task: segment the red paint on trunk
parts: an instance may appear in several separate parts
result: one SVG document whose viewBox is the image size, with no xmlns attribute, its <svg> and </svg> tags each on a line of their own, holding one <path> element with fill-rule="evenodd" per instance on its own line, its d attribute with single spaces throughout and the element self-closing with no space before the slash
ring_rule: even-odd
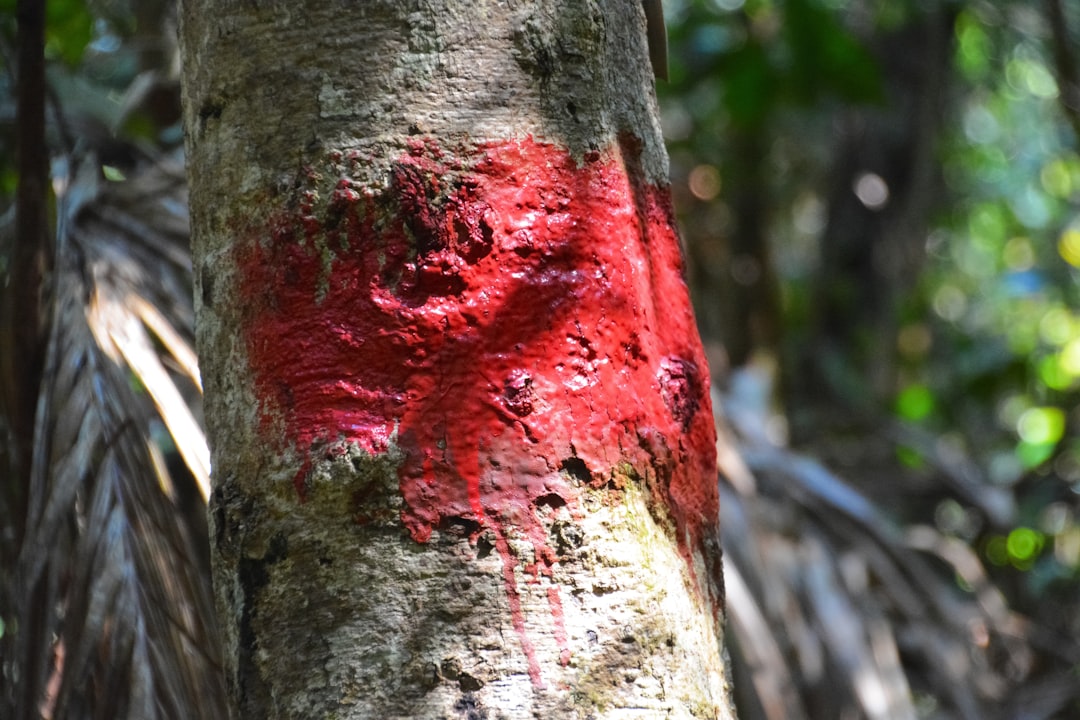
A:
<svg viewBox="0 0 1080 720">
<path fill-rule="evenodd" d="M 394 440 L 407 454 L 400 473 L 404 525 L 419 543 L 444 521 L 465 517 L 495 532 L 516 626 L 526 643 L 509 539 L 525 540 L 535 554 L 519 563 L 535 577 L 549 574 L 557 559 L 542 518 L 565 507 L 579 513 L 575 484 L 605 485 L 621 462 L 655 476 L 653 500 L 669 507 L 686 558 L 716 532 L 718 508 L 713 426 L 704 361 L 689 307 L 668 190 L 641 183 L 635 142 L 588 155 L 581 165 L 553 146 L 525 139 L 445 154 L 430 143 L 418 142 L 392 165 L 386 192 L 365 191 L 343 178 L 326 201 L 319 201 L 314 172 L 301 177 L 296 203 L 268 221 L 238 252 L 248 358 L 258 387 L 265 432 L 281 428 L 303 454 L 316 444 L 348 441 L 379 454 Z M 339 153 L 327 165 L 347 176 Z M 550 609 L 561 622 L 561 603 L 556 592 Z M 532 679 L 539 681 L 539 669 L 529 650 Z M 306 469 L 296 480 L 302 498 Z"/>
</svg>

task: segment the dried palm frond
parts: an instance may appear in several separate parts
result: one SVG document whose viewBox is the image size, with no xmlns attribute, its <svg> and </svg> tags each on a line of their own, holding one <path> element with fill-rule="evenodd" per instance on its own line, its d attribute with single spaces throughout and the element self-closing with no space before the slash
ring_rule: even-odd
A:
<svg viewBox="0 0 1080 720">
<path fill-rule="evenodd" d="M 122 182 L 106 182 L 94 158 L 83 158 L 73 179 L 57 191 L 61 202 L 52 322 L 38 411 L 26 527 L 8 592 L 14 612 L 3 640 L 4 718 L 223 718 L 224 698 L 209 580 L 205 500 L 208 490 L 208 451 L 196 415 L 199 381 L 192 348 L 193 319 L 183 158 L 175 155 L 145 160 Z"/>
<path fill-rule="evenodd" d="M 970 546 L 927 525 L 901 526 L 892 516 L 817 462 L 760 441 L 759 433 L 734 434 L 721 419 L 720 448 L 723 541 L 730 636 L 743 720 L 795 718 L 894 720 L 932 717 L 941 720 L 1052 718 L 1080 697 L 1080 691 L 1066 679 L 1080 657 L 1080 648 L 1039 642 L 1036 625 L 1011 611 Z M 1033 680 L 1040 666 L 1056 665 L 1044 681 L 1052 699 L 1018 704 L 1022 687 Z"/>
</svg>

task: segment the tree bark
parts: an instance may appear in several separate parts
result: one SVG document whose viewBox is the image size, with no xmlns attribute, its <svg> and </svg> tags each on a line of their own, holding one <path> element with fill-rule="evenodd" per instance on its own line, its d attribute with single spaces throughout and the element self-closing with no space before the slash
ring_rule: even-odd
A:
<svg viewBox="0 0 1080 720">
<path fill-rule="evenodd" d="M 181 23 L 199 346 L 215 481 L 211 507 L 215 582 L 235 718 L 733 718 L 721 653 L 723 600 L 720 569 L 714 436 L 705 362 L 689 308 L 657 120 L 641 4 L 633 0 L 490 2 L 481 0 L 341 3 L 187 1 Z"/>
</svg>

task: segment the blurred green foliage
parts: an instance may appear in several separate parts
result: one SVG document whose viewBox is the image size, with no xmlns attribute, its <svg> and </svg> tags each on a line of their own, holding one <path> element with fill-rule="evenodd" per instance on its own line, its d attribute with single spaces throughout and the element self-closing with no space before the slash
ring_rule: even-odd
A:
<svg viewBox="0 0 1080 720">
<path fill-rule="evenodd" d="M 93 38 L 95 17 L 84 0 L 49 0 L 46 5 L 46 55 L 48 59 L 60 61 L 71 67 L 76 67 L 80 62 L 87 46 Z M 3 29 L 10 42 L 14 40 L 16 0 L 0 0 L 0 17 L 3 21 Z"/>
<path fill-rule="evenodd" d="M 973 544 L 1015 587 L 1014 601 L 1029 610 L 1055 593 L 1062 598 L 1080 589 L 1080 146 L 1064 108 L 1052 41 L 1055 29 L 1080 49 L 1080 6 L 1064 2 L 1067 28 L 1054 28 L 1044 3 L 969 1 L 779 0 L 668 0 L 667 9 L 673 48 L 671 83 L 659 88 L 673 163 L 673 185 L 687 231 L 701 316 L 707 319 L 725 296 L 710 295 L 704 283 L 740 283 L 731 273 L 708 266 L 711 258 L 730 258 L 740 243 L 737 199 L 749 182 L 767 207 L 766 234 L 779 288 L 782 338 L 775 349 L 792 385 L 806 380 L 805 357 L 827 355 L 814 326 L 824 311 L 815 284 L 823 275 L 830 220 L 841 212 L 833 180 L 840 166 L 838 127 L 850 121 L 887 123 L 904 112 L 905 75 L 895 71 L 896 44 L 889 41 L 929 18 L 946 18 L 949 36 L 942 62 L 941 123 L 910 143 L 930 143 L 938 183 L 921 225 L 914 225 L 917 270 L 900 283 L 884 337 L 865 327 L 842 353 L 866 353 L 891 369 L 887 393 L 867 393 L 871 363 L 839 363 L 847 369 L 831 377 L 840 387 L 822 401 L 833 414 L 863 413 L 844 398 L 874 396 L 877 414 L 939 437 L 938 447 L 960 451 L 978 466 L 982 483 L 1011 492 L 1018 507 L 1010 527 L 995 527 L 988 521 L 937 526 Z M 872 214 L 876 187 L 883 206 L 911 195 L 879 170 L 851 179 L 851 190 Z M 934 461 L 925 449 L 892 440 L 899 480 L 919 489 Z M 750 132 L 763 145 L 756 181 L 736 160 Z M 881 213 L 880 225 L 865 224 L 868 244 L 896 242 L 887 234 L 906 215 Z M 865 280 L 833 267 L 829 291 L 860 301 L 852 288 Z M 807 396 L 783 387 L 793 416 Z M 705 240 L 721 247 L 695 256 L 694 245 Z M 916 513 L 927 492 L 919 490 L 910 512 Z M 820 438 L 800 438 L 812 453 Z M 956 502 L 943 489 L 934 503 Z M 921 56 L 911 62 L 932 64 L 934 57 Z M 880 283 L 898 285 L 885 273 Z"/>
<path fill-rule="evenodd" d="M 1080 386 L 1080 296 L 1077 291 L 1076 223 L 1080 189 L 1080 162 L 1076 138 L 1062 114 L 1059 89 L 1047 45 L 1045 21 L 1034 6 L 1005 8 L 976 3 L 964 9 L 956 22 L 957 118 L 943 144 L 942 161 L 950 198 L 927 245 L 933 259 L 922 279 L 916 300 L 928 306 L 935 341 L 932 351 L 911 363 L 911 374 L 926 379 L 943 399 L 937 424 L 969 429 L 972 447 L 984 461 L 991 482 L 1018 489 L 1022 523 L 1043 524 L 1051 538 L 1064 535 L 1062 551 L 1041 559 L 1050 574 L 1077 577 L 1080 561 L 1074 550 L 1076 496 L 1080 491 L 1077 399 Z M 1015 567 L 1034 568 L 1041 548 L 1040 532 L 1021 527 L 1007 535 L 1008 559 Z M 1048 508 L 1067 517 L 1048 528 L 1043 520 Z M 1001 561 L 990 542 L 986 547 L 991 561 Z M 969 418 L 980 416 L 994 421 L 970 423 Z"/>
</svg>

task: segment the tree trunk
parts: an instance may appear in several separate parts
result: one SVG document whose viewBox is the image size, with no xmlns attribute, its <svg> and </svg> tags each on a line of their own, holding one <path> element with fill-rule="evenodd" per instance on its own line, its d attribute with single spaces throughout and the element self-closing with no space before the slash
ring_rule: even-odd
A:
<svg viewBox="0 0 1080 720">
<path fill-rule="evenodd" d="M 876 38 L 876 51 L 889 93 L 885 105 L 849 108 L 834 122 L 837 130 L 828 196 L 828 221 L 821 238 L 820 271 L 816 277 L 812 309 L 811 334 L 801 346 L 797 361 L 789 363 L 790 389 L 803 397 L 791 399 L 790 406 L 815 406 L 837 397 L 852 406 L 878 406 L 890 402 L 898 387 L 896 345 L 903 303 L 917 283 L 925 250 L 928 227 L 945 188 L 937 144 L 946 117 L 953 38 L 959 8 L 945 4 L 911 15 L 906 24 Z M 861 179 L 876 178 L 886 193 L 876 202 L 868 202 L 856 188 Z M 821 425 L 815 420 L 796 431 L 821 437 Z"/>
<path fill-rule="evenodd" d="M 215 482 L 211 508 L 215 579 L 235 718 L 732 718 L 721 654 L 722 610 L 714 437 L 707 372 L 687 299 L 646 50 L 644 12 L 636 0 L 493 2 L 480 0 L 340 3 L 187 1 L 181 27 L 200 353 Z"/>
</svg>

